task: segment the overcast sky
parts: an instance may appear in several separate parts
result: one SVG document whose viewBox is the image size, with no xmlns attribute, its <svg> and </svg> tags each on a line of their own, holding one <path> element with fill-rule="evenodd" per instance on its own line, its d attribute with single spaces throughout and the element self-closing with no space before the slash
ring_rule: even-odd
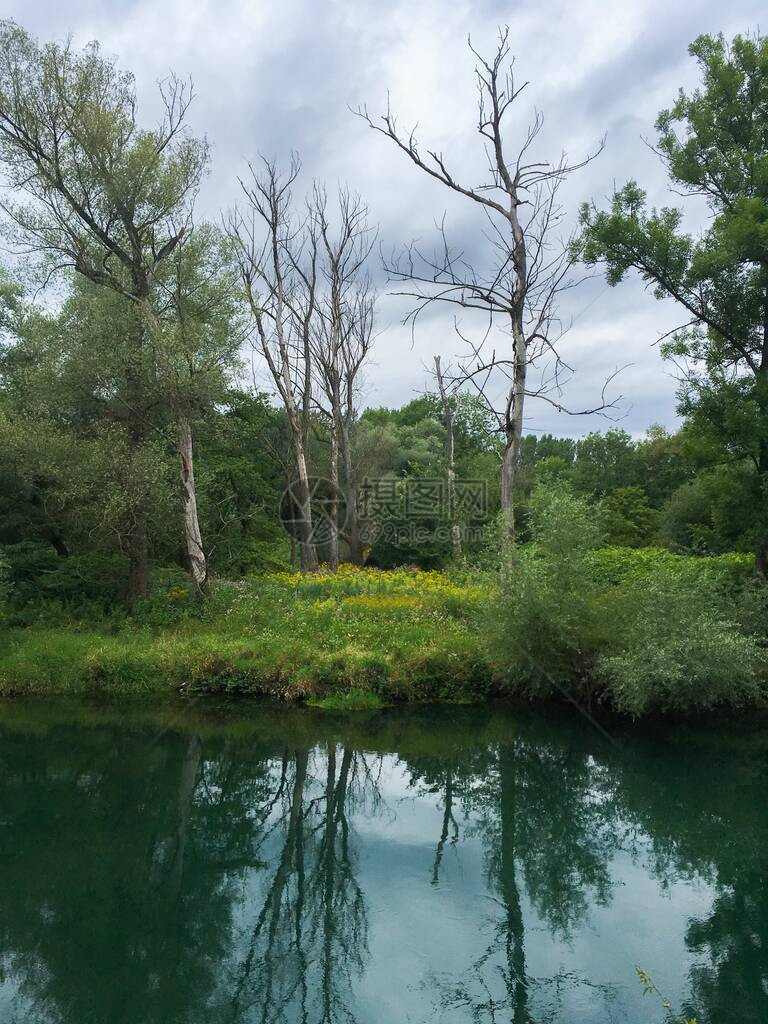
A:
<svg viewBox="0 0 768 1024">
<path fill-rule="evenodd" d="M 686 47 L 699 33 L 721 31 L 727 36 L 758 28 L 760 0 L 737 0 L 729 6 L 709 0 L 564 0 L 515 3 L 484 0 L 73 0 L 6 0 L 5 12 L 44 40 L 72 35 L 78 44 L 96 39 L 136 75 L 141 111 L 151 121 L 156 110 L 156 82 L 171 70 L 194 79 L 197 97 L 189 119 L 194 131 L 209 136 L 214 164 L 200 196 L 199 213 L 213 217 L 237 201 L 237 177 L 258 153 L 285 160 L 293 148 L 301 154 L 305 186 L 318 177 L 330 185 L 343 180 L 365 197 L 386 250 L 416 238 L 427 244 L 444 212 L 449 239 L 460 248 L 479 251 L 482 217 L 472 203 L 451 196 L 411 165 L 391 144 L 350 113 L 349 107 L 366 103 L 372 113 L 385 109 L 387 92 L 403 126 L 418 122 L 421 146 L 441 150 L 456 176 L 479 182 L 485 161 L 476 129 L 473 59 L 466 46 L 468 32 L 478 50 L 492 52 L 498 26 L 508 23 L 517 76 L 530 81 L 509 132 L 510 149 L 535 107 L 545 115 L 538 158 L 557 158 L 562 150 L 578 160 L 606 134 L 605 152 L 569 182 L 564 197 L 572 222 L 582 199 L 608 197 L 614 185 L 636 177 L 655 204 L 671 202 L 661 167 L 642 139 L 652 138 L 656 113 L 670 103 L 680 85 L 693 86 L 697 73 Z M 653 422 L 675 425 L 675 382 L 653 344 L 661 333 L 676 323 L 676 311 L 630 280 L 612 290 L 595 280 L 571 295 L 562 313 L 575 322 L 562 343 L 562 354 L 577 372 L 564 397 L 573 409 L 593 404 L 607 373 L 630 362 L 617 385 L 624 397 L 622 427 L 637 435 Z M 426 366 L 436 351 L 448 360 L 461 350 L 448 310 L 421 320 L 414 340 L 400 322 L 404 309 L 384 291 L 379 304 L 379 336 L 368 378 L 366 404 L 402 405 L 428 386 Z M 602 419 L 559 416 L 542 404 L 529 409 L 528 428 L 575 435 L 608 426 Z"/>
</svg>

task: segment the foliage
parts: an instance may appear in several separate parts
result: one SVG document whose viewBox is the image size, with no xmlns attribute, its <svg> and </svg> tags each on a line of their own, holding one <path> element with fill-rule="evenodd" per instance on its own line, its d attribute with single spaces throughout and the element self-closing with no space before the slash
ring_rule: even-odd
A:
<svg viewBox="0 0 768 1024">
<path fill-rule="evenodd" d="M 612 622 L 613 640 L 595 659 L 594 679 L 605 687 L 617 708 L 637 715 L 652 708 L 683 710 L 704 709 L 720 705 L 751 705 L 765 700 L 767 661 L 764 640 L 744 630 L 737 620 L 738 609 L 733 597 L 712 582 L 699 578 L 692 582 L 683 575 L 659 572 L 628 584 L 614 597 Z"/>
<path fill-rule="evenodd" d="M 736 36 L 729 46 L 722 36 L 701 35 L 688 49 L 699 65 L 702 85 L 690 95 L 681 90 L 675 103 L 657 117 L 658 147 L 676 193 L 706 199 L 710 213 L 709 226 L 697 239 L 683 230 L 683 210 L 671 207 L 647 211 L 645 192 L 633 181 L 616 192 L 608 211 L 584 205 L 581 253 L 588 264 L 604 263 L 609 284 L 616 285 L 634 268 L 660 298 L 672 297 L 683 309 L 687 321 L 665 342 L 664 353 L 681 367 L 680 409 L 699 432 L 709 435 L 730 461 L 748 461 L 757 469 L 754 499 L 758 506 L 754 544 L 761 572 L 768 572 L 768 486 L 768 367 L 765 314 L 768 291 L 768 46 L 767 38 Z"/>
<path fill-rule="evenodd" d="M 722 466 L 705 470 L 671 494 L 660 513 L 659 522 L 660 539 L 674 551 L 685 553 L 716 554 L 731 550 L 742 551 L 754 550 L 761 526 L 762 502 L 758 494 L 759 484 L 755 470 L 745 466 Z"/>
<path fill-rule="evenodd" d="M 540 486 L 533 494 L 530 517 L 533 541 L 514 553 L 503 582 L 498 610 L 491 612 L 488 633 L 489 657 L 497 682 L 507 690 L 532 695 L 553 695 L 566 687 L 574 696 L 589 699 L 595 694 L 621 711 L 639 715 L 655 708 L 685 710 L 723 705 L 763 704 L 767 696 L 766 589 L 749 587 L 751 557 L 731 555 L 718 559 L 682 558 L 661 550 L 598 547 L 600 535 L 594 508 L 561 482 Z"/>
<path fill-rule="evenodd" d="M 322 700 L 472 699 L 489 692 L 552 696 L 564 687 L 628 712 L 764 702 L 767 602 L 750 575 L 768 572 L 768 355 L 765 314 L 768 291 L 768 41 L 701 36 L 692 46 L 703 85 L 658 116 L 659 147 L 676 190 L 707 198 L 711 219 L 700 238 L 685 233 L 681 209 L 647 210 L 644 192 L 632 181 L 616 193 L 608 210 L 584 206 L 579 256 L 604 265 L 611 285 L 635 269 L 660 297 L 674 297 L 691 319 L 665 342 L 664 354 L 686 368 L 679 404 L 686 421 L 675 434 L 653 425 L 641 440 L 617 428 L 579 438 L 524 437 L 515 474 L 517 544 L 499 573 L 501 440 L 498 423 L 479 394 L 453 393 L 455 478 L 483 485 L 486 509 L 458 513 L 444 502 L 423 517 L 404 507 L 408 489 L 433 481 L 446 495 L 448 445 L 440 400 L 427 394 L 400 407 L 349 412 L 353 469 L 358 484 L 390 485 L 396 510 L 360 514 L 368 535 L 367 568 L 294 575 L 295 546 L 279 524 L 278 509 L 297 460 L 286 413 L 233 385 L 248 324 L 231 245 L 212 225 L 191 226 L 191 210 L 209 150 L 184 127 L 191 92 L 172 76 L 164 87 L 158 128 L 139 128 L 134 81 L 93 44 L 78 52 L 71 43 L 42 45 L 12 21 L 0 24 L 0 160 L 7 175 L 6 229 L 63 285 L 58 302 L 31 302 L 20 281 L 0 275 L 0 690 L 187 687 L 265 692 Z M 201 602 L 186 583 L 179 481 L 179 425 L 194 433 L 195 502 L 213 591 Z M 326 416 L 307 411 L 307 459 L 316 475 L 330 474 L 331 437 Z M 465 531 L 459 557 L 450 537 L 454 522 Z M 139 594 L 130 616 L 120 603 Z"/>
<path fill-rule="evenodd" d="M 491 619 L 489 634 L 489 655 L 498 677 L 506 688 L 532 695 L 554 694 L 558 686 L 584 683 L 594 654 L 603 641 L 607 625 L 600 613 L 600 592 L 587 575 L 590 554 L 602 540 L 600 526 L 593 507 L 561 481 L 541 485 L 534 491 L 529 508 L 530 543 L 513 551 L 504 570 L 499 604 Z"/>
<path fill-rule="evenodd" d="M 490 584 L 476 579 L 471 586 L 440 573 L 423 573 L 415 570 L 386 573 L 343 566 L 339 573 L 314 576 L 280 573 L 232 584 L 218 584 L 205 604 L 194 606 L 190 592 L 179 585 L 179 575 L 161 578 L 149 600 L 116 631 L 102 631 L 99 627 L 6 629 L 0 636 L 0 692 L 105 691 L 163 690 L 170 688 L 275 694 L 288 699 L 324 698 L 332 694 L 371 693 L 388 700 L 471 699 L 487 692 L 488 673 L 474 627 L 475 612 L 490 592 Z"/>
<path fill-rule="evenodd" d="M 352 690 L 345 693 L 332 695 L 307 702 L 312 706 L 318 707 L 325 710 L 342 711 L 372 711 L 379 710 L 382 706 L 382 701 L 378 695 L 369 691 L 357 690 Z"/>
<path fill-rule="evenodd" d="M 235 583 L 217 582 L 206 601 L 199 603 L 180 569 L 155 574 L 151 593 L 130 618 L 117 607 L 106 618 L 95 602 L 74 608 L 50 599 L 12 610 L 0 629 L 0 693 L 127 692 L 173 689 L 268 694 L 284 699 L 346 702 L 346 694 L 373 694 L 382 702 L 480 699 L 492 694 L 561 697 L 564 687 L 578 700 L 598 699 L 621 711 L 639 715 L 655 709 L 702 709 L 724 705 L 763 705 L 766 697 L 765 623 L 768 619 L 768 592 L 750 580 L 751 556 L 683 557 L 662 550 L 594 547 L 600 536 L 591 505 L 565 488 L 551 486 L 534 496 L 531 513 L 537 540 L 516 550 L 501 582 L 497 573 L 463 569 L 451 573 L 405 569 L 389 572 L 343 565 L 337 573 L 271 573 Z"/>
<path fill-rule="evenodd" d="M 208 160 L 208 143 L 193 138 L 182 124 L 190 98 L 188 89 L 172 78 L 160 89 L 164 114 L 158 127 L 141 130 L 136 121 L 137 100 L 133 75 L 123 71 L 93 43 L 78 52 L 71 44 L 41 44 L 15 22 L 0 22 L 0 101 L 2 132 L 0 156 L 14 195 L 4 206 L 10 215 L 6 226 L 27 254 L 32 251 L 53 264 L 65 262 L 93 280 L 122 292 L 146 283 L 153 270 L 180 240 L 178 224 L 184 222 Z M 130 270 L 137 272 L 129 284 Z"/>
<path fill-rule="evenodd" d="M 451 527 L 454 521 L 447 506 L 446 433 L 439 402 L 431 395 L 408 402 L 400 409 L 367 409 L 360 417 L 354 435 L 359 481 L 374 486 L 377 480 L 390 480 L 395 489 L 395 499 L 384 512 L 371 511 L 367 525 L 372 540 L 368 554 L 368 561 L 380 568 L 392 569 L 409 563 L 428 570 L 447 566 L 452 560 Z M 472 559 L 478 556 L 482 544 L 473 535 L 499 507 L 499 458 L 496 440 L 487 411 L 475 396 L 462 394 L 455 412 L 454 436 L 456 477 L 458 481 L 480 480 L 485 487 L 486 507 L 483 514 L 460 516 L 465 530 L 464 555 Z M 414 518 L 406 513 L 405 489 L 417 480 L 436 481 L 443 498 L 431 514 Z"/>
<path fill-rule="evenodd" d="M 619 487 L 607 495 L 602 503 L 602 511 L 606 532 L 606 538 L 610 543 L 630 547 L 638 547 L 648 544 L 654 536 L 659 514 L 651 507 L 646 492 L 640 486 Z"/>
<path fill-rule="evenodd" d="M 701 580 L 714 581 L 723 588 L 735 588 L 743 586 L 754 577 L 754 560 L 751 555 L 732 553 L 711 557 L 682 557 L 661 548 L 651 548 L 633 549 L 615 546 L 595 548 L 589 553 L 585 570 L 589 579 L 602 586 L 644 580 L 651 576 L 661 574 L 685 578 L 693 587 Z"/>
</svg>

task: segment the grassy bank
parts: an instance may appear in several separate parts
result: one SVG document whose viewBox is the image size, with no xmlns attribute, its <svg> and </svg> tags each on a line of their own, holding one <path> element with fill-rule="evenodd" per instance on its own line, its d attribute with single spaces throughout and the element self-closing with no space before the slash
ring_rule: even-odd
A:
<svg viewBox="0 0 768 1024">
<path fill-rule="evenodd" d="M 500 584 L 498 574 L 362 570 L 344 566 L 339 573 L 306 577 L 276 573 L 236 583 L 219 582 L 204 606 L 197 606 L 185 586 L 164 586 L 131 618 L 119 615 L 88 623 L 71 618 L 64 609 L 49 610 L 35 623 L 18 627 L 10 615 L 0 630 L 0 694 L 213 692 L 264 695 L 342 709 L 408 701 L 472 701 L 494 696 L 552 697 L 565 685 L 575 696 L 635 714 L 653 710 L 765 705 L 768 688 L 764 638 L 760 633 L 762 603 L 751 588 L 749 558 L 686 558 L 659 551 L 603 548 L 579 553 L 577 565 L 531 545 Z"/>
<path fill-rule="evenodd" d="M 96 626 L 76 623 L 45 624 L 0 630 L 0 693 L 158 692 L 176 690 L 264 694 L 292 700 L 348 699 L 351 693 L 391 700 L 474 699 L 487 693 L 491 685 L 488 665 L 473 621 L 490 595 L 489 583 L 455 582 L 443 574 L 414 571 L 383 572 L 344 568 L 339 573 L 309 577 L 275 574 L 237 583 L 218 583 L 203 609 L 196 608 L 186 588 L 172 588 L 153 598 L 134 620 L 108 620 Z"/>
</svg>

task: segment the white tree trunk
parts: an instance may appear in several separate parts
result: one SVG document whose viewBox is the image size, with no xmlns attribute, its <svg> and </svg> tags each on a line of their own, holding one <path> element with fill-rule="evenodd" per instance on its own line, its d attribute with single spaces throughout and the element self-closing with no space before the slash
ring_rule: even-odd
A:
<svg viewBox="0 0 768 1024">
<path fill-rule="evenodd" d="M 188 420 L 183 416 L 179 422 L 179 450 L 181 466 L 181 477 L 184 512 L 184 529 L 189 571 L 195 588 L 201 592 L 207 584 L 208 570 L 198 518 L 194 472 L 192 430 Z"/>
<path fill-rule="evenodd" d="M 453 517 L 455 513 L 455 465 L 454 422 L 453 411 L 445 388 L 439 355 L 434 355 L 435 372 L 438 388 L 443 410 L 444 423 L 446 430 L 447 477 L 448 489 L 448 504 L 449 516 Z M 454 520 L 451 527 L 451 536 L 454 561 L 459 561 L 461 557 L 461 528 L 458 522 Z"/>
<path fill-rule="evenodd" d="M 502 459 L 501 476 L 501 505 L 505 523 L 504 540 L 505 547 L 515 540 L 514 485 L 521 454 L 528 361 L 525 338 L 519 314 L 513 320 L 514 373 L 510 396 L 510 410 L 506 418 L 506 444 Z"/>
<path fill-rule="evenodd" d="M 355 471 L 348 420 L 342 417 L 341 426 L 341 442 L 346 492 L 347 514 L 346 537 L 349 548 L 350 561 L 356 565 L 364 565 L 364 548 L 360 535 L 360 528 L 357 499 L 357 488 Z"/>
<path fill-rule="evenodd" d="M 339 532 L 338 528 L 339 508 L 339 441 L 338 418 L 334 413 L 331 420 L 331 458 L 330 467 L 332 490 L 329 528 L 331 532 L 329 548 L 329 566 L 332 572 L 338 571 L 339 561 Z"/>
<path fill-rule="evenodd" d="M 318 568 L 318 560 L 312 521 L 312 514 L 309 475 L 303 441 L 295 432 L 294 439 L 294 446 L 299 486 L 300 528 L 300 544 L 301 566 L 302 572 L 316 572 Z"/>
</svg>

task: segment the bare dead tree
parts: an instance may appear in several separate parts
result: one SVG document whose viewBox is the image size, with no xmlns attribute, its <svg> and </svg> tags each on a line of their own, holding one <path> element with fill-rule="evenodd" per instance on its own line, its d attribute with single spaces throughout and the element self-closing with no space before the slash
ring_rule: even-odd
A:
<svg viewBox="0 0 768 1024">
<path fill-rule="evenodd" d="M 361 533 L 358 500 L 358 475 L 353 448 L 353 429 L 358 414 L 362 371 L 370 355 L 375 335 L 375 321 L 376 291 L 367 277 L 360 286 L 355 299 L 350 331 L 346 336 L 342 352 L 342 374 L 343 384 L 342 399 L 341 444 L 348 504 L 345 536 L 353 563 L 363 565 L 365 546 Z"/>
<path fill-rule="evenodd" d="M 477 61 L 478 127 L 488 161 L 488 179 L 480 185 L 464 185 L 455 178 L 440 152 L 431 150 L 422 155 L 414 130 L 403 134 L 391 109 L 375 120 L 364 107 L 356 111 L 373 129 L 389 138 L 418 168 L 445 187 L 476 204 L 484 219 L 489 268 L 481 270 L 448 244 L 444 221 L 439 230 L 440 244 L 432 255 L 411 244 L 402 255 L 385 264 L 390 281 L 409 286 L 394 293 L 416 301 L 406 320 L 414 326 L 419 314 L 436 302 L 484 314 L 486 326 L 478 341 L 467 337 L 456 320 L 456 329 L 469 354 L 459 365 L 453 383 L 474 386 L 492 411 L 505 441 L 501 469 L 501 499 L 509 540 L 514 537 L 513 489 L 520 455 L 526 399 L 540 399 L 559 411 L 574 415 L 603 412 L 617 405 L 606 398 L 606 385 L 594 408 L 571 410 L 562 403 L 562 387 L 573 371 L 559 356 L 558 344 L 566 329 L 558 314 L 558 298 L 581 282 L 571 276 L 576 256 L 573 239 L 558 237 L 564 214 L 557 195 L 566 178 L 589 163 L 602 150 L 602 141 L 596 151 L 574 165 L 563 154 L 556 163 L 531 159 L 530 152 L 544 124 L 539 112 L 515 147 L 517 156 L 509 157 L 504 120 L 528 83 L 516 84 L 509 55 L 509 28 L 502 29 L 493 59 L 486 60 L 468 43 Z M 494 340 L 496 327 L 501 325 L 504 341 L 498 351 Z M 498 400 L 494 393 L 499 387 L 503 393 Z"/>
<path fill-rule="evenodd" d="M 363 546 L 360 538 L 356 482 L 351 444 L 351 429 L 354 419 L 360 372 L 369 354 L 372 340 L 375 295 L 363 268 L 374 244 L 374 233 L 368 223 L 368 211 L 361 198 L 344 187 L 339 188 L 337 225 L 334 231 L 329 219 L 327 196 L 324 189 L 316 185 L 312 205 L 317 224 L 322 254 L 323 296 L 319 304 L 313 349 L 317 404 L 329 423 L 330 437 L 330 472 L 332 485 L 330 564 L 335 571 L 339 561 L 338 495 L 339 491 L 339 460 L 343 460 L 347 511 L 346 529 L 340 534 L 347 543 L 352 562 L 362 564 Z"/>
<path fill-rule="evenodd" d="M 454 408 L 451 400 L 458 402 L 458 391 L 449 396 L 441 363 L 441 358 L 437 353 L 434 357 L 434 373 L 442 408 L 444 425 L 446 430 L 447 491 L 447 499 L 449 515 L 454 516 L 455 504 L 455 463 L 454 440 Z M 452 547 L 454 559 L 459 560 L 461 556 L 461 527 L 455 519 L 451 526 Z"/>
<path fill-rule="evenodd" d="M 236 211 L 229 216 L 229 233 L 235 245 L 241 275 L 254 326 L 254 343 L 266 364 L 285 409 L 290 428 L 297 478 L 291 489 L 299 526 L 302 572 L 316 571 L 319 566 L 314 542 L 308 453 L 312 408 L 312 332 L 317 313 L 318 237 L 316 220 L 309 211 L 299 220 L 294 213 L 292 187 L 300 171 L 300 162 L 294 154 L 287 173 L 281 174 L 274 162 L 263 159 L 258 169 L 251 165 L 249 179 L 239 181 L 247 204 L 245 213 Z"/>
</svg>

